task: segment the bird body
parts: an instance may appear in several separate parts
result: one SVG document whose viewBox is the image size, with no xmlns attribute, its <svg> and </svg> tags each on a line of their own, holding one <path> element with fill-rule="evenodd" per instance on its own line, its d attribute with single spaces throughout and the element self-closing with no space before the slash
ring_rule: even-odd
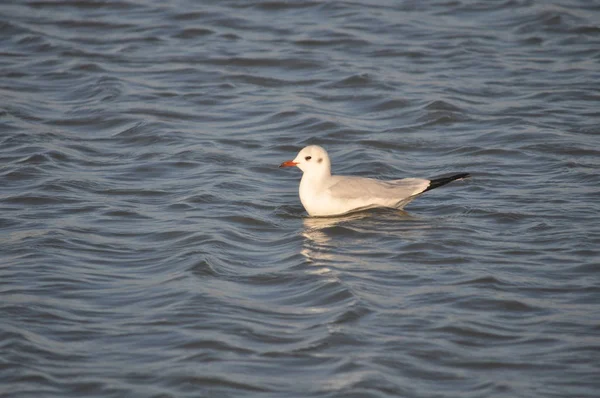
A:
<svg viewBox="0 0 600 398">
<path fill-rule="evenodd" d="M 328 154 L 322 147 L 315 145 L 310 145 L 301 150 L 294 160 L 283 162 L 279 167 L 289 167 L 296 166 L 304 172 L 300 183 L 299 192 L 300 200 L 310 216 L 335 216 L 376 207 L 384 207 L 400 209 L 424 192 L 455 180 L 467 177 L 468 173 L 462 173 L 450 177 L 433 180 L 416 178 L 409 178 L 387 181 L 361 177 L 349 176 L 337 176 L 331 175 L 331 163 Z"/>
</svg>

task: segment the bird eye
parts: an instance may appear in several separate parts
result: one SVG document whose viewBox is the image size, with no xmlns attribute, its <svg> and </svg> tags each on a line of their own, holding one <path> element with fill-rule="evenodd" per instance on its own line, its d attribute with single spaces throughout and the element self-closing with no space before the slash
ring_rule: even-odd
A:
<svg viewBox="0 0 600 398">
<path fill-rule="evenodd" d="M 307 161 L 309 161 L 311 158 L 311 156 L 306 156 L 305 159 Z"/>
</svg>

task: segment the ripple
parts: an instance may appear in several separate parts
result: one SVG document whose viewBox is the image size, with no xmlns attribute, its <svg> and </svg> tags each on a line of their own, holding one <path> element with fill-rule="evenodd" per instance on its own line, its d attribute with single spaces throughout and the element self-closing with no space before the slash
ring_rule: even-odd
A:
<svg viewBox="0 0 600 398">
<path fill-rule="evenodd" d="M 191 28 L 187 29 L 183 29 L 173 37 L 184 39 L 196 39 L 204 36 L 211 35 L 215 33 L 214 31 L 210 29 L 200 28 Z"/>
</svg>

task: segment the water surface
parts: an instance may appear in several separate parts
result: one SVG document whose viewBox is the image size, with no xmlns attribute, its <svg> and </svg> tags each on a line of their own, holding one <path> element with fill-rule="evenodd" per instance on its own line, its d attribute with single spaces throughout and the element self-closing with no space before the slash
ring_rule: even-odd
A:
<svg viewBox="0 0 600 398">
<path fill-rule="evenodd" d="M 600 6 L 591 1 L 433 1 L 296 1 L 56 1 L 4 1 L 0 7 L 0 378 L 0 395 L 14 397 L 571 397 L 596 397 L 600 388 L 600 194 Z M 375 210 L 334 219 L 308 219 L 297 196 L 300 171 L 276 168 L 307 144 L 324 145 L 331 154 L 334 172 L 380 178 L 433 177 L 452 172 L 471 172 L 472 178 L 427 193 L 402 211 Z"/>
</svg>

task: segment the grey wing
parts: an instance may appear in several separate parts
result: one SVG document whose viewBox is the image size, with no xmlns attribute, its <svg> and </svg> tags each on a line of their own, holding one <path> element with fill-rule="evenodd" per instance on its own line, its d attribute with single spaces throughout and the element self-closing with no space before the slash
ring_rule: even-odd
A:
<svg viewBox="0 0 600 398">
<path fill-rule="evenodd" d="M 387 199 L 404 199 L 422 193 L 429 185 L 430 181 L 425 179 L 409 178 L 399 180 L 383 181 L 372 179 L 359 177 L 333 176 L 333 183 L 329 188 L 331 195 L 338 198 L 349 199 L 355 199 L 363 197 L 367 197 Z"/>
</svg>

